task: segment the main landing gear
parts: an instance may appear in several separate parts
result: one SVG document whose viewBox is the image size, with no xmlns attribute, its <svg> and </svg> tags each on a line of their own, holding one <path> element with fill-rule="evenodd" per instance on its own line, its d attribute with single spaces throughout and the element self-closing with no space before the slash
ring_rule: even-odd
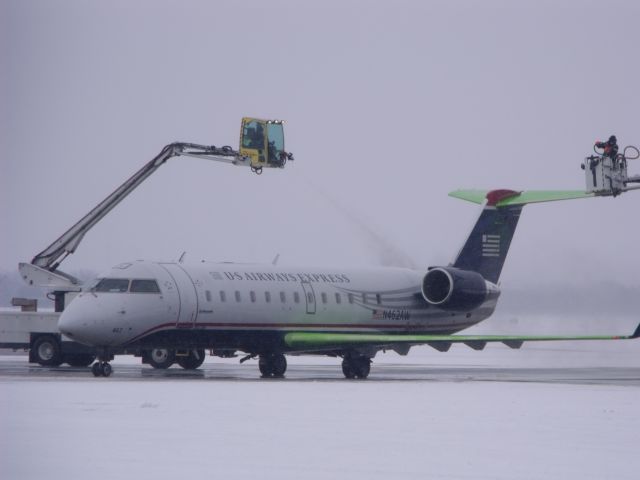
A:
<svg viewBox="0 0 640 480">
<path fill-rule="evenodd" d="M 259 360 L 259 369 L 262 375 L 262 378 L 283 378 L 286 371 L 287 365 L 285 355 L 278 353 L 271 353 L 273 354 L 260 355 Z"/>
<path fill-rule="evenodd" d="M 364 379 L 368 377 L 370 370 L 371 359 L 369 357 L 361 355 L 351 355 L 349 354 L 344 356 L 342 363 L 342 369 L 344 376 L 348 379 Z"/>
</svg>

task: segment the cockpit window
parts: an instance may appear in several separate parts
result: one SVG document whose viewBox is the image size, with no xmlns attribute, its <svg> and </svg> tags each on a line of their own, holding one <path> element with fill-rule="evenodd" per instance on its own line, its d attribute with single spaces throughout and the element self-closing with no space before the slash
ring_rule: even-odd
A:
<svg viewBox="0 0 640 480">
<path fill-rule="evenodd" d="M 85 291 L 95 291 L 96 286 L 102 281 L 102 278 L 96 278 L 83 285 L 82 290 Z"/>
<path fill-rule="evenodd" d="M 156 281 L 148 279 L 135 279 L 131 281 L 130 292 L 135 293 L 160 293 L 160 290 Z"/>
<path fill-rule="evenodd" d="M 127 279 L 104 278 L 97 283 L 93 290 L 96 292 L 112 292 L 120 293 L 128 291 L 129 284 L 129 280 Z"/>
</svg>

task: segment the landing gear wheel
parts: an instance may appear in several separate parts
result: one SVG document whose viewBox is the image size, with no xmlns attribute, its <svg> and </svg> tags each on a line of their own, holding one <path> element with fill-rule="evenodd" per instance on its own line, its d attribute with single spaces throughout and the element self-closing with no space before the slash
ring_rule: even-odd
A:
<svg viewBox="0 0 640 480">
<path fill-rule="evenodd" d="M 277 378 L 283 378 L 287 368 L 286 357 L 282 354 L 277 354 L 272 357 L 272 366 L 273 376 Z"/>
<path fill-rule="evenodd" d="M 106 362 L 104 363 L 102 363 L 101 368 L 102 375 L 105 377 L 109 377 L 110 376 L 112 372 L 112 368 L 110 364 Z"/>
<path fill-rule="evenodd" d="M 159 369 L 166 369 L 170 367 L 175 361 L 175 353 L 173 350 L 160 348 L 156 348 L 148 352 L 147 356 L 149 364 L 154 368 Z"/>
<path fill-rule="evenodd" d="M 96 377 L 104 376 L 105 377 L 109 377 L 112 373 L 112 369 L 111 365 L 107 362 L 97 362 L 92 365 L 91 371 L 92 369 L 92 374 Z"/>
<path fill-rule="evenodd" d="M 355 370 L 356 378 L 362 379 L 366 379 L 370 372 L 370 364 L 371 362 L 369 358 L 364 356 L 360 356 L 355 361 Z"/>
<path fill-rule="evenodd" d="M 95 359 L 95 355 L 89 354 L 70 354 L 65 357 L 65 361 L 71 366 L 76 367 L 87 367 L 92 364 Z"/>
<path fill-rule="evenodd" d="M 282 354 L 271 354 L 267 355 L 261 355 L 259 359 L 259 369 L 263 378 L 282 378 L 286 372 L 287 364 L 285 356 Z"/>
<path fill-rule="evenodd" d="M 58 366 L 62 364 L 63 360 L 59 341 L 53 336 L 49 335 L 45 335 L 38 338 L 34 343 L 32 348 L 33 352 L 33 357 L 36 362 L 43 366 Z"/>
<path fill-rule="evenodd" d="M 370 372 L 370 366 L 371 360 L 365 356 L 360 355 L 358 356 L 345 356 L 342 363 L 342 368 L 344 376 L 348 379 L 352 379 L 356 378 L 361 379 L 366 379 Z"/>
<path fill-rule="evenodd" d="M 356 375 L 355 372 L 354 368 L 351 361 L 349 359 L 345 358 L 344 358 L 342 362 L 342 370 L 345 377 L 345 378 L 350 379 L 354 379 Z"/>
<path fill-rule="evenodd" d="M 181 367 L 185 369 L 190 370 L 196 369 L 201 366 L 205 359 L 205 349 L 191 349 L 188 356 L 180 356 L 176 357 L 176 361 Z"/>
</svg>

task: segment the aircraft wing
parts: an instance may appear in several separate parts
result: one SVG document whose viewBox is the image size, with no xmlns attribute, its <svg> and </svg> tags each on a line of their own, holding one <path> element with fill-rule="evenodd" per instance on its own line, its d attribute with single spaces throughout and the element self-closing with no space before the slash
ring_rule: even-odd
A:
<svg viewBox="0 0 640 480">
<path fill-rule="evenodd" d="M 381 348 L 397 345 L 414 345 L 427 344 L 439 350 L 445 351 L 454 343 L 463 343 L 477 350 L 483 349 L 486 343 L 500 342 L 512 348 L 519 348 L 524 342 L 535 341 L 575 341 L 598 340 L 617 340 L 634 339 L 640 337 L 640 325 L 638 325 L 633 334 L 625 336 L 615 335 L 593 335 L 587 336 L 565 335 L 443 335 L 407 334 L 359 333 L 292 332 L 285 334 L 284 340 L 287 346 L 298 351 L 318 351 L 339 350 L 367 346 L 373 346 Z"/>
</svg>

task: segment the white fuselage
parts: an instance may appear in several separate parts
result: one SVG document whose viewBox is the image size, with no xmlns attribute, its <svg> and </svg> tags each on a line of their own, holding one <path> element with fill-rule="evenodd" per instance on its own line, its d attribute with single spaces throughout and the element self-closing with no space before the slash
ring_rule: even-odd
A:
<svg viewBox="0 0 640 480">
<path fill-rule="evenodd" d="M 489 295 L 483 304 L 471 311 L 445 311 L 427 303 L 421 295 L 421 283 L 424 273 L 402 268 L 358 268 L 283 267 L 263 264 L 203 263 L 192 265 L 144 261 L 137 261 L 116 266 L 100 278 L 114 279 L 106 288 L 88 289 L 77 296 L 61 315 L 59 329 L 77 341 L 97 346 L 114 347 L 145 345 L 161 346 L 181 342 L 191 346 L 241 349 L 262 335 L 276 335 L 292 331 L 419 333 L 454 333 L 488 318 L 496 307 L 497 295 Z M 141 282 L 156 281 L 158 290 L 135 291 Z M 121 287 L 109 291 L 108 286 L 119 282 Z"/>
</svg>

